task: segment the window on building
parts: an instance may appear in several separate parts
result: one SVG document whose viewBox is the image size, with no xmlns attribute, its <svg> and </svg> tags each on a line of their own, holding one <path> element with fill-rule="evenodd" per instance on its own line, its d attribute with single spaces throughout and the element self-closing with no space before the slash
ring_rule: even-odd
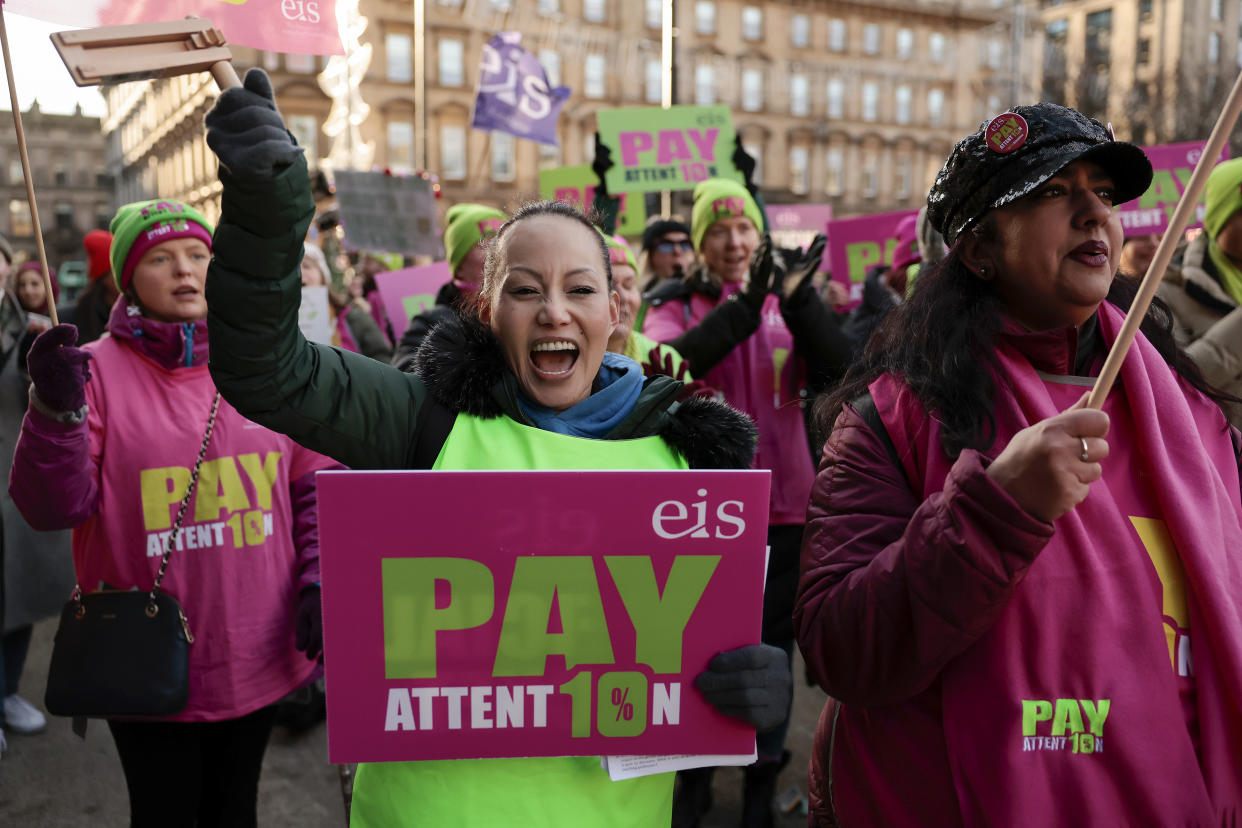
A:
<svg viewBox="0 0 1242 828">
<path fill-rule="evenodd" d="M 16 237 L 33 236 L 33 225 L 28 203 L 25 199 L 11 199 L 9 205 L 10 236 Z"/>
<path fill-rule="evenodd" d="M 792 74 L 790 78 L 790 114 L 798 116 L 804 116 L 809 114 L 809 85 L 807 76 L 803 74 Z"/>
<path fill-rule="evenodd" d="M 791 16 L 791 43 L 794 47 L 803 48 L 807 47 L 809 44 L 810 23 L 807 15 L 803 14 L 795 14 Z"/>
<path fill-rule="evenodd" d="M 1223 11 L 1222 4 L 1222 0 L 1211 0 L 1210 5 L 1210 13 L 1212 21 L 1221 21 Z"/>
<path fill-rule="evenodd" d="M 763 100 L 763 74 L 761 70 L 752 68 L 742 70 L 742 93 L 741 108 L 746 111 L 757 111 L 762 108 Z"/>
<path fill-rule="evenodd" d="M 1149 38 L 1142 38 L 1137 41 L 1136 56 L 1136 62 L 1140 65 L 1147 65 L 1150 61 L 1151 42 Z"/>
<path fill-rule="evenodd" d="M 20 158 L 10 159 L 9 166 L 9 175 L 8 180 L 10 184 L 16 185 L 24 182 L 24 174 Z"/>
<path fill-rule="evenodd" d="M 944 108 L 945 94 L 943 90 L 939 88 L 934 88 L 928 91 L 927 101 L 928 121 L 931 125 L 936 126 L 944 125 Z"/>
<path fill-rule="evenodd" d="M 1140 0 L 1138 9 L 1139 13 L 1140 21 L 1145 22 L 1150 21 L 1153 17 L 1153 0 Z"/>
<path fill-rule="evenodd" d="M 448 180 L 463 180 L 466 176 L 466 133 L 464 127 L 446 125 L 441 127 L 440 144 L 441 165 L 440 176 Z"/>
<path fill-rule="evenodd" d="M 264 69 L 270 72 L 278 69 L 279 65 L 279 53 L 267 51 L 262 53 L 262 65 Z"/>
<path fill-rule="evenodd" d="M 989 68 L 995 69 L 999 69 L 1003 66 L 1005 46 L 1004 41 L 998 38 L 990 38 L 987 43 L 987 49 L 986 62 Z"/>
<path fill-rule="evenodd" d="M 73 208 L 70 203 L 62 202 L 55 205 L 54 211 L 55 225 L 59 230 L 71 230 L 74 225 L 74 219 Z"/>
<path fill-rule="evenodd" d="M 412 39 L 409 35 L 403 34 L 390 33 L 385 36 L 386 74 L 388 80 L 398 82 L 408 82 L 413 79 L 412 64 Z"/>
<path fill-rule="evenodd" d="M 584 125 L 583 144 L 583 157 L 584 163 L 589 164 L 593 163 L 595 156 L 595 142 L 593 130 L 587 130 Z"/>
<path fill-rule="evenodd" d="M 546 16 L 557 14 L 560 10 L 559 0 L 538 0 L 537 7 L 539 14 Z"/>
<path fill-rule="evenodd" d="M 827 116 L 831 118 L 840 118 L 844 117 L 845 83 L 841 78 L 830 78 L 827 83 Z"/>
<path fill-rule="evenodd" d="M 1242 35 L 1240 35 L 1239 39 L 1236 45 L 1236 58 L 1239 68 L 1242 68 Z"/>
<path fill-rule="evenodd" d="M 494 130 L 491 134 L 491 176 L 493 181 L 502 182 L 509 182 L 515 180 L 515 138 L 510 134 Z"/>
<path fill-rule="evenodd" d="M 913 55 L 914 43 L 914 33 L 911 29 L 905 28 L 899 28 L 896 34 L 896 54 L 898 59 L 903 60 L 908 60 Z"/>
<path fill-rule="evenodd" d="M 1068 73 L 1068 53 L 1067 48 L 1068 20 L 1064 18 L 1050 21 L 1045 26 L 1045 44 L 1043 64 L 1043 86 L 1045 98 L 1053 102 L 1061 102 L 1066 100 L 1066 89 Z"/>
<path fill-rule="evenodd" d="M 590 22 L 601 22 L 605 21 L 607 15 L 606 0 L 584 0 L 583 7 L 583 13 L 584 19 Z"/>
<path fill-rule="evenodd" d="M 713 34 L 715 31 L 715 4 L 709 0 L 698 0 L 695 4 L 695 29 L 698 34 Z"/>
<path fill-rule="evenodd" d="M 760 144 L 747 142 L 742 145 L 744 151 L 754 159 L 755 167 L 752 177 L 752 183 L 758 185 L 762 185 L 763 153 L 763 146 Z"/>
<path fill-rule="evenodd" d="M 556 87 L 561 85 L 561 62 L 559 53 L 553 50 L 547 49 L 539 50 L 539 61 L 545 72 L 548 82 L 551 87 Z"/>
<path fill-rule="evenodd" d="M 862 120 L 870 122 L 878 120 L 879 84 L 871 80 L 862 84 Z"/>
<path fill-rule="evenodd" d="M 880 53 L 881 47 L 881 30 L 879 24 L 872 23 L 868 23 L 863 25 L 863 53 L 870 55 L 876 55 Z"/>
<path fill-rule="evenodd" d="M 510 11 L 512 7 L 512 0 L 489 0 L 490 6 L 493 12 L 506 13 Z"/>
<path fill-rule="evenodd" d="M 904 156 L 897 159 L 895 170 L 895 184 L 894 197 L 899 200 L 904 200 L 910 197 L 912 186 L 912 162 L 911 158 Z"/>
<path fill-rule="evenodd" d="M 945 58 L 945 35 L 934 32 L 929 35 L 928 46 L 930 59 L 934 62 L 939 63 L 943 62 Z"/>
<path fill-rule="evenodd" d="M 287 54 L 285 58 L 285 67 L 288 72 L 307 74 L 316 72 L 318 69 L 318 58 L 314 55 L 303 55 Z"/>
<path fill-rule="evenodd" d="M 662 102 L 662 61 L 657 58 L 648 58 L 646 62 L 645 83 L 645 102 L 658 104 Z"/>
<path fill-rule="evenodd" d="M 413 123 L 406 121 L 389 121 L 387 127 L 387 150 L 388 166 L 395 172 L 411 172 L 414 168 L 414 134 Z"/>
<path fill-rule="evenodd" d="M 584 63 L 584 97 L 598 99 L 605 97 L 606 91 L 605 75 L 606 71 L 606 59 L 604 55 L 598 54 L 587 54 Z"/>
<path fill-rule="evenodd" d="M 663 23 L 663 0 L 645 0 L 645 25 L 650 28 L 661 28 Z"/>
<path fill-rule="evenodd" d="M 562 166 L 561 161 L 561 150 L 559 144 L 553 145 L 540 143 L 538 152 L 540 169 L 548 169 Z"/>
<path fill-rule="evenodd" d="M 715 73 L 713 65 L 703 63 L 696 66 L 695 79 L 695 104 L 702 106 L 715 104 L 716 100 Z"/>
<path fill-rule="evenodd" d="M 806 146 L 795 146 L 790 148 L 789 158 L 790 168 L 790 190 L 796 194 L 806 194 L 809 190 L 810 173 L 809 168 L 809 152 Z"/>
<path fill-rule="evenodd" d="M 1111 8 L 1086 15 L 1085 65 L 1089 67 L 1093 67 L 1098 71 L 1107 72 L 1111 54 L 1112 16 Z"/>
<path fill-rule="evenodd" d="M 878 159 L 874 156 L 870 156 L 865 159 L 863 167 L 863 179 L 861 195 L 865 198 L 875 198 L 879 192 L 879 168 Z"/>
<path fill-rule="evenodd" d="M 840 196 L 844 191 L 845 165 L 845 157 L 844 150 L 839 147 L 828 147 L 826 157 L 826 180 L 825 185 L 826 193 L 830 196 Z"/>
<path fill-rule="evenodd" d="M 845 21 L 841 19 L 830 19 L 828 25 L 828 43 L 830 51 L 840 52 L 845 51 L 847 30 Z"/>
<path fill-rule="evenodd" d="M 762 39 L 763 35 L 763 22 L 762 11 L 759 7 L 753 6 L 744 6 L 742 10 L 742 30 L 743 38 L 750 41 L 757 41 Z"/>
<path fill-rule="evenodd" d="M 305 148 L 309 163 L 313 162 L 318 153 L 318 138 L 319 126 L 316 116 L 304 114 L 292 114 L 285 117 L 286 124 L 289 131 L 294 137 L 300 147 Z"/>
<path fill-rule="evenodd" d="M 903 84 L 897 86 L 895 90 L 895 119 L 898 124 L 907 124 L 911 122 L 912 99 L 912 88 L 908 85 Z"/>
<path fill-rule="evenodd" d="M 1207 56 L 1207 61 L 1210 65 L 1218 62 L 1220 58 L 1220 47 L 1221 39 L 1219 34 L 1215 32 L 1209 33 Z"/>
<path fill-rule="evenodd" d="M 438 46 L 439 66 L 439 80 L 441 86 L 457 87 L 464 84 L 464 56 L 463 41 L 455 39 L 441 39 Z"/>
</svg>

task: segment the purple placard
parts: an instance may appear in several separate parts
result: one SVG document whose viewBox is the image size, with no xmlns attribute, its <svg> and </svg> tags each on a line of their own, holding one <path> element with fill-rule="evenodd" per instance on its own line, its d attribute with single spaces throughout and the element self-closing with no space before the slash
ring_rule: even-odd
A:
<svg viewBox="0 0 1242 828">
<path fill-rule="evenodd" d="M 436 295 L 440 288 L 452 278 L 448 263 L 442 261 L 427 265 L 383 272 L 376 274 L 376 284 L 383 302 L 384 310 L 398 340 L 414 315 L 425 311 L 434 306 Z"/>
<path fill-rule="evenodd" d="M 1154 173 L 1152 183 L 1143 195 L 1118 209 L 1125 236 L 1132 236 L 1163 233 L 1206 145 L 1206 141 L 1142 147 L 1152 164 Z M 1192 221 L 1187 229 L 1201 226 L 1205 208 L 1202 196 Z M 1226 142 L 1216 163 L 1229 159 L 1229 148 Z"/>
<path fill-rule="evenodd" d="M 692 683 L 717 652 L 759 642 L 770 472 L 749 470 L 637 472 L 331 472 L 318 476 L 329 752 L 332 763 L 524 756 L 750 753 L 755 729 L 715 712 Z"/>
<path fill-rule="evenodd" d="M 557 126 L 561 108 L 572 92 L 565 86 L 551 88 L 544 69 L 536 57 L 520 47 L 521 32 L 500 32 L 483 45 L 482 60 L 472 122 L 474 128 L 485 130 L 499 130 L 515 136 L 557 146 Z"/>
<path fill-rule="evenodd" d="M 850 291 L 850 307 L 861 301 L 863 284 L 867 270 L 877 265 L 889 263 L 891 252 L 898 242 L 894 233 L 898 225 L 903 219 L 917 214 L 917 209 L 829 221 L 828 227 L 828 253 L 832 279 L 846 286 Z"/>
</svg>

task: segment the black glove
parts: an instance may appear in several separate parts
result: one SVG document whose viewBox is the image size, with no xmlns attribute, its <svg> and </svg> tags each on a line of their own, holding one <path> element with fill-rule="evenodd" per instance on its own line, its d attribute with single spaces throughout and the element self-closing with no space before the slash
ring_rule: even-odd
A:
<svg viewBox="0 0 1242 828">
<path fill-rule="evenodd" d="M 758 732 L 765 732 L 778 726 L 788 716 L 792 699 L 792 675 L 789 657 L 779 648 L 764 643 L 742 647 L 721 653 L 712 659 L 707 670 L 697 676 L 695 684 L 709 703 L 725 715 L 742 719 L 754 726 Z"/>
<path fill-rule="evenodd" d="M 308 660 L 322 659 L 323 641 L 321 598 L 321 589 L 317 585 L 304 588 L 300 595 L 295 625 L 295 648 L 304 652 Z"/>
<path fill-rule="evenodd" d="M 78 334 L 76 326 L 66 323 L 62 323 L 40 334 L 34 341 L 27 355 L 27 371 L 31 378 L 38 400 L 48 409 L 55 412 L 78 412 L 86 405 L 85 386 L 91 377 L 88 365 L 91 353 L 75 346 Z"/>
<path fill-rule="evenodd" d="M 262 69 L 252 68 L 246 74 L 243 86 L 224 90 L 205 119 L 207 143 L 230 174 L 248 178 L 270 178 L 294 161 L 302 151 L 286 128 L 276 106 L 269 78 Z"/>
<path fill-rule="evenodd" d="M 796 260 L 787 261 L 787 268 L 781 288 L 784 301 L 800 304 L 809 294 L 813 294 L 813 280 L 820 267 L 827 244 L 827 237 L 823 234 L 817 234 L 808 247 L 805 253 L 801 253 Z"/>
<path fill-rule="evenodd" d="M 599 181 L 596 191 L 606 197 L 612 198 L 607 191 L 606 173 L 614 166 L 610 150 L 601 140 L 600 136 L 597 131 L 594 135 L 595 149 L 592 169 Z"/>
<path fill-rule="evenodd" d="M 746 188 L 753 194 L 756 188 L 753 182 L 753 176 L 757 165 L 756 159 L 747 153 L 741 143 L 740 135 L 735 135 L 735 146 L 731 159 L 733 164 L 743 175 Z"/>
<path fill-rule="evenodd" d="M 738 299 L 756 312 L 760 312 L 768 293 L 781 284 L 777 274 L 784 275 L 775 265 L 770 236 L 765 234 L 752 256 L 749 268 L 749 282 L 737 295 Z"/>
</svg>

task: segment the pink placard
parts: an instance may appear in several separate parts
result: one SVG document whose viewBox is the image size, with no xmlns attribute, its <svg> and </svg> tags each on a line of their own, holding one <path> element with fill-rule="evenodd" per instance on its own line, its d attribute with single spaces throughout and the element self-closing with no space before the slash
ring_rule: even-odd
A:
<svg viewBox="0 0 1242 828">
<path fill-rule="evenodd" d="M 831 267 L 831 278 L 850 289 L 850 307 L 861 301 L 863 285 L 867 270 L 881 264 L 887 265 L 897 241 L 894 231 L 903 219 L 917 214 L 917 210 L 908 210 L 830 221 L 828 225 L 828 256 Z"/>
<path fill-rule="evenodd" d="M 789 249 L 796 248 L 807 249 L 817 234 L 826 233 L 828 224 L 832 216 L 832 206 L 825 204 L 806 204 L 772 205 L 765 205 L 770 235 L 778 246 Z M 825 261 L 821 266 L 821 271 L 827 270 L 829 264 Z"/>
<path fill-rule="evenodd" d="M 436 295 L 440 288 L 452 279 L 452 275 L 447 262 L 442 261 L 427 265 L 382 272 L 376 275 L 376 284 L 383 302 L 385 312 L 393 329 L 398 341 L 414 315 L 424 312 L 434 306 Z"/>
<path fill-rule="evenodd" d="M 1206 141 L 1142 147 L 1153 165 L 1153 182 L 1143 195 L 1118 209 L 1125 236 L 1132 236 L 1163 233 L 1206 145 Z M 1201 226 L 1205 207 L 1201 198 L 1192 222 L 1187 229 Z M 1217 162 L 1229 160 L 1229 147 L 1226 143 Z"/>
<path fill-rule="evenodd" d="M 6 0 L 5 11 L 58 24 L 86 28 L 104 26 L 181 20 L 189 15 L 207 18 L 223 32 L 228 43 L 263 50 L 296 54 L 337 55 L 344 54 L 337 28 L 334 0 L 177 0 Z"/>
<path fill-rule="evenodd" d="M 693 681 L 717 652 L 759 642 L 770 472 L 748 471 L 590 472 L 331 472 L 318 476 L 329 752 L 332 763 L 527 756 L 748 753 L 754 748 L 754 728 L 715 712 L 694 687 Z"/>
</svg>

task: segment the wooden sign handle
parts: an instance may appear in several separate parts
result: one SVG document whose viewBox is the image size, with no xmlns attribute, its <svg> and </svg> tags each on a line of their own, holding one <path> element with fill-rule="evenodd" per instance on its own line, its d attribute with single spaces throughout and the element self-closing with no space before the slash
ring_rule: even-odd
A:
<svg viewBox="0 0 1242 828">
<path fill-rule="evenodd" d="M 48 262 L 42 236 L 41 226 L 30 165 L 15 85 L 2 1 L 0 0 L 0 50 L 2 50 L 20 158 L 24 174 L 29 208 L 39 261 L 42 269 L 49 316 L 53 325 L 59 324 Z"/>
<path fill-rule="evenodd" d="M 217 85 L 221 92 L 234 87 L 240 87 L 242 84 L 230 61 L 219 61 L 211 66 L 210 71 Z"/>
<path fill-rule="evenodd" d="M 1187 186 L 1178 203 L 1137 294 L 1088 398 L 1087 407 L 1100 409 L 1117 377 L 1122 363 L 1148 310 L 1180 239 L 1190 221 L 1209 176 L 1242 109 L 1242 73 L 1240 73 L 1229 95 Z"/>
</svg>

